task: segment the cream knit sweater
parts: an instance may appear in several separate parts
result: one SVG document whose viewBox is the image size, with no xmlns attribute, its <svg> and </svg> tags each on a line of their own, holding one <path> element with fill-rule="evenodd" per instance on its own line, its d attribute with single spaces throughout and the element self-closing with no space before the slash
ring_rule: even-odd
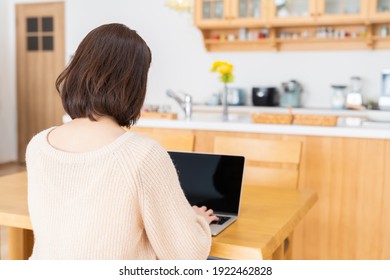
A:
<svg viewBox="0 0 390 280">
<path fill-rule="evenodd" d="M 94 152 L 76 153 L 65 152 L 54 148 L 47 142 L 47 136 L 52 128 L 38 133 L 30 142 L 27 149 L 26 158 L 28 177 L 28 202 L 35 240 L 33 253 L 30 259 L 206 259 L 210 250 L 211 238 L 209 226 L 206 221 L 195 213 L 187 201 L 181 189 L 176 171 L 168 154 L 157 142 L 132 132 L 127 132 L 108 145 Z"/>
</svg>

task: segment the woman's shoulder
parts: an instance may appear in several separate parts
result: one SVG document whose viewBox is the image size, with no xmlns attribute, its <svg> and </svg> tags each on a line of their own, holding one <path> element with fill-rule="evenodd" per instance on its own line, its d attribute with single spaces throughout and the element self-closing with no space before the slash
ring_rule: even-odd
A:
<svg viewBox="0 0 390 280">
<path fill-rule="evenodd" d="M 45 142 L 47 138 L 47 136 L 50 132 L 51 131 L 57 127 L 58 126 L 54 126 L 45 129 L 35 134 L 30 140 L 28 144 L 28 148 L 30 146 L 36 145 L 40 143 Z"/>
<path fill-rule="evenodd" d="M 129 137 L 129 141 L 127 141 L 124 148 L 130 151 L 134 154 L 136 154 L 142 156 L 150 156 L 150 154 L 155 155 L 157 155 L 161 153 L 166 153 L 166 151 L 161 145 L 161 144 L 154 139 L 153 139 L 140 133 L 128 131 L 127 133 Z"/>
<path fill-rule="evenodd" d="M 139 172 L 146 169 L 158 169 L 165 166 L 172 166 L 172 162 L 168 153 L 157 141 L 144 135 L 138 133 L 132 132 L 127 132 L 128 137 L 121 147 L 115 151 L 115 156 L 119 165 L 122 170 L 126 170 L 126 174 L 128 173 Z"/>
<path fill-rule="evenodd" d="M 50 127 L 39 132 L 32 137 L 29 142 L 26 148 L 26 162 L 31 156 L 31 154 L 39 154 L 40 150 L 44 149 L 43 148 L 49 132 L 56 128 L 55 125 L 54 127 Z"/>
</svg>

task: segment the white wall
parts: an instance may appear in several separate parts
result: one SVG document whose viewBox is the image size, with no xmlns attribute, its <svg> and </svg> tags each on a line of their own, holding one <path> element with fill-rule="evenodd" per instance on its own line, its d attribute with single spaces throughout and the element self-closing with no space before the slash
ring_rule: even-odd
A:
<svg viewBox="0 0 390 280">
<path fill-rule="evenodd" d="M 0 146 L 0 163 L 15 160 L 17 152 L 16 132 L 17 128 L 16 123 L 16 110 L 15 93 L 13 81 L 14 77 L 14 62 L 13 57 L 10 57 L 9 49 L 15 47 L 10 41 L 10 31 L 8 27 L 10 18 L 8 11 L 8 7 L 9 5 L 7 1 L 0 1 L 0 70 Z"/>
<path fill-rule="evenodd" d="M 348 84 L 351 75 L 360 75 L 364 80 L 364 94 L 377 99 L 380 89 L 380 71 L 384 68 L 390 68 L 390 51 L 367 51 L 265 52 L 209 53 L 204 50 L 201 33 L 193 24 L 191 15 L 181 13 L 171 10 L 165 6 L 165 0 L 65 0 L 66 17 L 66 56 L 70 57 L 83 37 L 94 27 L 109 22 L 121 22 L 136 30 L 146 41 L 152 50 L 153 61 L 150 73 L 146 103 L 170 104 L 173 110 L 179 110 L 178 106 L 165 96 L 165 90 L 169 88 L 185 91 L 193 95 L 195 102 L 204 102 L 211 93 L 218 91 L 221 86 L 215 73 L 208 72 L 214 60 L 228 60 L 234 64 L 236 80 L 232 86 L 243 87 L 249 92 L 252 86 L 279 86 L 281 82 L 295 78 L 302 83 L 306 91 L 306 106 L 315 107 L 330 107 L 331 84 L 336 83 Z M 7 0 L 8 8 L 3 10 L 4 1 L 0 1 L 0 17 L 4 22 L 4 15 L 7 20 L 6 24 L 0 24 L 0 31 L 8 33 L 9 43 L 1 41 L 0 46 L 7 49 L 0 59 L 7 59 L 6 86 L 1 79 L 0 88 L 2 107 L 8 110 L 7 114 L 1 111 L 0 128 L 0 161 L 11 158 L 16 160 L 16 134 L 15 95 L 15 50 L 14 3 L 47 2 L 35 0 Z M 3 140 L 3 130 L 7 137 Z"/>
</svg>

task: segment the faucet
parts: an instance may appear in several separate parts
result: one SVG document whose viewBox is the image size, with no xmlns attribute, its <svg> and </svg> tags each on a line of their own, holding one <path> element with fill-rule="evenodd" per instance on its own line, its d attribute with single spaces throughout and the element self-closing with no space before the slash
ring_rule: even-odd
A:
<svg viewBox="0 0 390 280">
<path fill-rule="evenodd" d="M 184 93 L 184 97 L 182 100 L 173 90 L 169 89 L 166 91 L 166 95 L 169 97 L 173 98 L 180 106 L 183 110 L 185 114 L 185 119 L 187 120 L 191 120 L 192 112 L 192 99 L 191 95 Z"/>
</svg>

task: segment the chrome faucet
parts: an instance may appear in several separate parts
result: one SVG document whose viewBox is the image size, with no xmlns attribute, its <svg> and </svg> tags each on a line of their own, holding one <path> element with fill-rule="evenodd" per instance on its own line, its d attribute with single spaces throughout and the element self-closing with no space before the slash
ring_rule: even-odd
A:
<svg viewBox="0 0 390 280">
<path fill-rule="evenodd" d="M 192 112 L 192 99 L 191 95 L 184 93 L 184 97 L 182 100 L 173 90 L 169 89 L 166 91 L 166 95 L 169 97 L 173 98 L 180 106 L 183 110 L 185 115 L 185 119 L 187 120 L 191 120 Z"/>
</svg>

